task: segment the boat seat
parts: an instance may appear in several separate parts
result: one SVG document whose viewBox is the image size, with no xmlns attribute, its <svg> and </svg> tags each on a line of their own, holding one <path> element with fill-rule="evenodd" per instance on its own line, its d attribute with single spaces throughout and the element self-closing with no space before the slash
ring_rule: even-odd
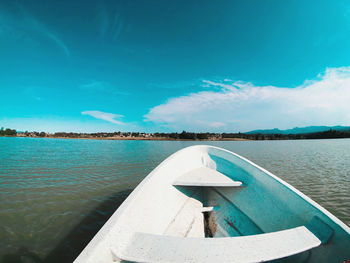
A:
<svg viewBox="0 0 350 263">
<path fill-rule="evenodd" d="M 135 232 L 131 238 L 125 248 L 121 250 L 114 246 L 111 247 L 112 254 L 115 260 L 123 260 L 135 262 L 259 262 L 272 260 L 294 255 L 318 246 L 322 243 L 317 237 L 304 226 L 300 226 L 295 228 L 276 232 L 248 236 L 216 238 L 189 238 L 175 237 Z"/>
<path fill-rule="evenodd" d="M 235 181 L 231 179 L 225 175 L 213 169 L 206 167 L 201 167 L 196 169 L 192 170 L 177 178 L 173 184 L 175 186 L 197 186 L 210 187 L 208 186 L 217 187 L 234 187 L 241 186 L 243 182 Z"/>
<path fill-rule="evenodd" d="M 193 198 L 188 198 L 176 215 L 172 220 L 164 232 L 164 235 L 170 236 L 187 237 L 205 237 L 204 227 L 203 204 L 199 201 Z"/>
</svg>

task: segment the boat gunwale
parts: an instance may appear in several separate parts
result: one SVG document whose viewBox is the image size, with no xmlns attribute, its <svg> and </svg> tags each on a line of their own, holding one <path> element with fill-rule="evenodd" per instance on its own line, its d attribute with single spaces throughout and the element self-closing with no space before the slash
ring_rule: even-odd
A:
<svg viewBox="0 0 350 263">
<path fill-rule="evenodd" d="M 134 189 L 130 194 L 116 210 L 112 215 L 85 247 L 74 261 L 75 262 L 85 262 L 84 258 L 89 258 L 89 253 L 93 251 L 96 246 L 107 236 L 109 231 L 115 224 L 126 208 L 134 201 L 137 196 L 141 191 L 144 185 L 148 183 L 148 182 L 153 176 L 157 174 L 158 170 L 164 166 L 167 162 L 171 160 L 180 153 L 190 148 L 198 146 L 197 144 L 193 146 L 186 147 L 175 152 L 165 159 L 144 178 Z"/>
<path fill-rule="evenodd" d="M 298 195 L 317 209 L 319 210 L 327 216 L 334 222 L 340 226 L 344 230 L 349 234 L 350 234 L 350 227 L 348 226 L 338 218 L 326 209 L 312 199 L 308 196 L 297 189 L 290 184 L 280 178 L 262 167 L 258 165 L 246 158 L 240 155 L 225 149 L 216 146 L 206 145 L 204 145 L 216 149 L 221 150 L 234 155 L 239 158 L 243 160 L 262 171 L 283 185 L 291 190 Z"/>
</svg>

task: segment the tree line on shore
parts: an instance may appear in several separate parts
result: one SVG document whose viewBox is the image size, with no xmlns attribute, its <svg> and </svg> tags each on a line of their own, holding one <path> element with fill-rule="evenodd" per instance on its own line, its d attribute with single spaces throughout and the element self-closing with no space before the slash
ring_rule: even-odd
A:
<svg viewBox="0 0 350 263">
<path fill-rule="evenodd" d="M 62 132 L 51 133 L 39 132 L 33 131 L 35 132 L 18 132 L 14 129 L 2 128 L 0 130 L 0 136 L 36 137 L 63 138 L 111 138 L 115 137 L 126 138 L 164 139 L 175 140 L 228 140 L 232 139 L 253 140 L 282 140 L 295 139 L 293 140 L 302 139 L 316 139 L 339 138 L 350 138 L 350 130 L 343 131 L 333 130 L 332 129 L 322 132 L 299 134 L 263 134 L 259 133 L 255 134 L 237 133 L 197 133 L 184 131 L 181 133 L 151 133 L 129 132 L 114 132 L 84 133 Z"/>
<path fill-rule="evenodd" d="M 4 129 L 3 126 L 0 130 L 0 136 L 15 136 L 17 135 L 17 131 L 14 129 L 10 129 L 8 128 Z"/>
</svg>

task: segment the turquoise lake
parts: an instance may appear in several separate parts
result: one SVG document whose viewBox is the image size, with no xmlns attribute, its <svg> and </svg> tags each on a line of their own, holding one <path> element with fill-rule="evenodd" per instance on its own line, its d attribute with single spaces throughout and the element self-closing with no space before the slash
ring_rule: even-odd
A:
<svg viewBox="0 0 350 263">
<path fill-rule="evenodd" d="M 325 140 L 253 141 L 198 142 L 190 141 L 118 141 L 65 139 L 11 138 L 0 137 L 0 262 L 72 262 L 75 258 L 137 184 L 162 161 L 172 153 L 187 146 L 198 144 L 209 144 L 224 148 L 242 155 L 286 181 L 310 197 L 350 226 L 350 139 Z"/>
</svg>

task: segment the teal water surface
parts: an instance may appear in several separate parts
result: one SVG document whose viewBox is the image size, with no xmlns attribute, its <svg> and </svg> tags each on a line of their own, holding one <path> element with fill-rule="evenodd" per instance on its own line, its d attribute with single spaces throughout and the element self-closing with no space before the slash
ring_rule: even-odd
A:
<svg viewBox="0 0 350 263">
<path fill-rule="evenodd" d="M 323 206 L 347 224 L 350 224 L 350 139 L 328 140 L 267 141 L 235 141 L 213 142 L 173 141 L 123 141 L 21 138 L 10 138 L 0 137 L 0 262 L 71 262 L 79 253 L 115 210 L 139 182 L 162 161 L 171 154 L 180 149 L 194 144 L 208 144 L 218 146 L 240 154 L 285 180 Z"/>
</svg>

